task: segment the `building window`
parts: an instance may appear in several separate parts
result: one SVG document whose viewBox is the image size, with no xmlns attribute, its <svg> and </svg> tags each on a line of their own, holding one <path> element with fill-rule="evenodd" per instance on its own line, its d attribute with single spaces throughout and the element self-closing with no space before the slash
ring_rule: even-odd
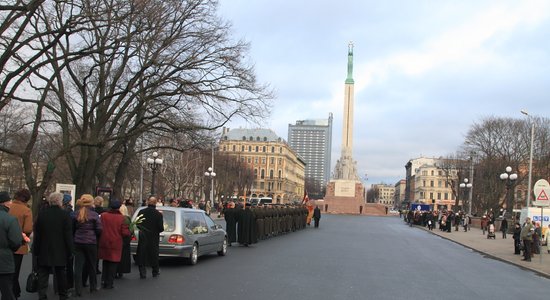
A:
<svg viewBox="0 0 550 300">
<path fill-rule="evenodd" d="M 248 150 L 250 153 L 252 150 L 252 146 L 249 145 Z"/>
<path fill-rule="evenodd" d="M 282 147 L 279 147 L 279 153 L 282 153 Z"/>
<path fill-rule="evenodd" d="M 263 169 L 261 169 L 260 178 L 263 179 L 265 178 L 265 170 Z"/>
<path fill-rule="evenodd" d="M 233 147 L 233 150 L 231 151 L 235 152 L 236 150 L 236 145 L 233 145 L 232 149 Z"/>
<path fill-rule="evenodd" d="M 259 136 L 258 138 L 257 136 L 256 141 L 260 141 L 261 140 Z"/>
<path fill-rule="evenodd" d="M 258 158 L 256 157 L 254 158 L 255 164 L 258 164 Z"/>
<path fill-rule="evenodd" d="M 269 178 L 272 179 L 274 178 L 274 170 L 271 169 L 270 171 Z"/>
<path fill-rule="evenodd" d="M 266 158 L 264 157 L 262 157 L 262 164 L 264 164 L 265 166 L 266 162 Z"/>
<path fill-rule="evenodd" d="M 426 182 L 424 179 L 422 182 L 423 185 L 421 186 L 426 187 Z"/>
<path fill-rule="evenodd" d="M 245 151 L 245 147 L 243 144 L 241 147 L 241 152 L 244 152 Z"/>
<path fill-rule="evenodd" d="M 262 152 L 266 152 L 266 146 L 263 146 L 262 148 Z"/>
<path fill-rule="evenodd" d="M 437 193 L 437 199 L 440 200 L 441 200 L 441 193 Z"/>
<path fill-rule="evenodd" d="M 267 137 L 265 137 L 264 136 L 263 141 L 267 141 Z"/>
<path fill-rule="evenodd" d="M 274 153 L 275 153 L 275 148 L 273 145 L 271 148 L 271 152 Z"/>
<path fill-rule="evenodd" d="M 223 148 L 223 151 L 226 151 L 226 146 L 224 144 Z"/>
<path fill-rule="evenodd" d="M 434 199 L 434 197 L 433 192 L 430 192 L 430 199 Z"/>
<path fill-rule="evenodd" d="M 249 138 L 249 141 L 253 141 L 253 137 L 251 135 Z"/>
<path fill-rule="evenodd" d="M 257 178 L 258 176 L 258 169 L 254 169 L 254 177 Z"/>
<path fill-rule="evenodd" d="M 270 157 L 270 164 L 274 164 L 274 157 Z"/>
<path fill-rule="evenodd" d="M 432 179 L 430 182 L 430 187 L 434 187 L 434 182 Z"/>
<path fill-rule="evenodd" d="M 256 146 L 255 149 L 256 152 L 259 152 L 259 146 Z"/>
<path fill-rule="evenodd" d="M 431 170 L 431 176 L 434 176 L 434 170 Z"/>
<path fill-rule="evenodd" d="M 243 141 L 246 141 L 246 137 L 244 135 L 242 138 Z"/>
<path fill-rule="evenodd" d="M 278 170 L 278 178 L 281 179 L 282 177 L 282 170 Z"/>
<path fill-rule="evenodd" d="M 438 187 L 442 187 L 442 181 L 438 181 Z"/>
</svg>

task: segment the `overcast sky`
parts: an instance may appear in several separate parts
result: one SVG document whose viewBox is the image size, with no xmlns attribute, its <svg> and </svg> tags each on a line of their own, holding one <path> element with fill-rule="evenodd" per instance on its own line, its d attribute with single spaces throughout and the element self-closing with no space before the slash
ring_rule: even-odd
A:
<svg viewBox="0 0 550 300">
<path fill-rule="evenodd" d="M 220 0 L 219 16 L 233 23 L 234 37 L 243 39 L 251 43 L 250 60 L 254 62 L 258 79 L 271 85 L 276 92 L 273 114 L 263 127 L 272 129 L 280 136 L 287 140 L 288 125 L 298 120 L 327 118 L 330 111 L 334 114 L 332 156 L 332 167 L 340 156 L 343 117 L 344 82 L 347 74 L 347 51 L 350 40 L 354 43 L 355 115 L 353 156 L 357 163 L 359 176 L 368 175 L 367 185 L 382 182 L 392 184 L 405 177 L 405 164 L 412 158 L 446 156 L 457 151 L 471 125 L 489 116 L 524 118 L 519 110 L 526 109 L 532 115 L 550 117 L 550 1 L 442 1 L 382 1 L 360 0 L 355 1 L 313 0 L 309 1 L 289 0 Z M 237 120 L 230 127 L 242 126 Z"/>
</svg>

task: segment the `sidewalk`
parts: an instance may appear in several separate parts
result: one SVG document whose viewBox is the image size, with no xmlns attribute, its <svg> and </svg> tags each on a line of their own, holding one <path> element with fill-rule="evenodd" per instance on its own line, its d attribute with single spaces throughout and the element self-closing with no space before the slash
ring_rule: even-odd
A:
<svg viewBox="0 0 550 300">
<path fill-rule="evenodd" d="M 498 260 L 515 265 L 521 268 L 527 269 L 547 278 L 550 278 L 550 254 L 548 254 L 546 246 L 541 247 L 542 256 L 536 253 L 530 262 L 522 261 L 523 255 L 514 255 L 514 248 L 512 234 L 508 234 L 506 239 L 502 239 L 502 232 L 496 232 L 496 239 L 488 239 L 479 228 L 471 228 L 469 232 L 464 232 L 462 227 L 459 227 L 459 231 L 455 231 L 453 226 L 451 233 L 441 231 L 437 228 L 432 231 L 428 231 L 426 227 L 415 226 L 429 232 L 451 241 Z"/>
</svg>

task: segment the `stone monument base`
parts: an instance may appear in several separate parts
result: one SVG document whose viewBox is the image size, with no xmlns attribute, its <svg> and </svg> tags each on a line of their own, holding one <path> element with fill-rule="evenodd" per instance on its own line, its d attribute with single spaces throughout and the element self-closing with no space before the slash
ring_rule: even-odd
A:
<svg viewBox="0 0 550 300">
<path fill-rule="evenodd" d="M 327 186 L 326 196 L 324 198 L 322 202 L 323 206 L 322 211 L 326 213 L 341 214 L 363 214 L 365 211 L 365 189 L 362 183 L 354 180 L 331 180 Z M 321 200 L 316 202 L 320 204 Z"/>
</svg>

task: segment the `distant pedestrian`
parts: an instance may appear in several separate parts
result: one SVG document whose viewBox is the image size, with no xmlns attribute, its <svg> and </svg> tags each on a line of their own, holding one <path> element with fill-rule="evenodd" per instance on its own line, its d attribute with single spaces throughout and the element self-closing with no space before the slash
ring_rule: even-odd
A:
<svg viewBox="0 0 550 300">
<path fill-rule="evenodd" d="M 60 299 L 68 299 L 67 288 L 66 268 L 68 257 L 73 255 L 74 251 L 71 218 L 68 212 L 62 209 L 62 204 L 63 194 L 55 192 L 49 195 L 48 200 L 48 206 L 43 208 L 39 213 L 34 224 L 34 228 L 33 232 L 34 236 L 32 247 L 32 252 L 36 259 L 38 278 L 38 295 L 39 299 L 47 299 L 47 292 L 50 272 L 53 268 L 54 282 L 57 286 L 57 292 Z"/>
<path fill-rule="evenodd" d="M 523 247 L 524 253 L 524 258 L 521 260 L 527 261 L 531 261 L 531 250 L 534 231 L 534 226 L 533 226 L 529 217 L 527 217 L 523 225 L 520 235 L 520 237 L 523 242 L 524 248 Z"/>
<path fill-rule="evenodd" d="M 508 223 L 506 218 L 503 218 L 502 220 L 500 229 L 502 233 L 502 238 L 505 239 L 507 238 L 507 236 L 506 234 L 508 230 Z"/>
<path fill-rule="evenodd" d="M 164 232 L 164 225 L 163 216 L 156 208 L 157 201 L 156 197 L 152 196 L 147 201 L 147 207 L 140 211 L 137 217 L 143 220 L 137 226 L 139 230 L 138 237 L 138 244 L 136 252 L 136 262 L 138 265 L 141 279 L 146 279 L 146 267 L 152 267 L 152 276 L 156 277 L 160 275 L 159 264 L 159 242 L 160 232 Z"/>
<path fill-rule="evenodd" d="M 546 232 L 545 238 L 547 249 L 548 254 L 550 254 L 550 225 L 548 225 L 548 230 Z"/>
<path fill-rule="evenodd" d="M 313 216 L 314 222 L 314 227 L 317 228 L 319 227 L 319 224 L 321 216 L 321 212 L 318 206 L 316 206 L 314 210 Z"/>
<path fill-rule="evenodd" d="M 521 254 L 521 227 L 520 223 L 516 222 L 514 226 L 513 238 L 514 240 L 514 254 L 518 255 Z"/>
<path fill-rule="evenodd" d="M 23 238 L 21 229 L 16 218 L 8 214 L 12 201 L 7 192 L 0 192 L 0 272 L 0 293 L 3 300 L 5 299 L 10 300 L 16 299 L 13 293 L 13 284 L 15 269 L 15 265 L 13 252 L 15 252 L 21 246 Z"/>
</svg>

